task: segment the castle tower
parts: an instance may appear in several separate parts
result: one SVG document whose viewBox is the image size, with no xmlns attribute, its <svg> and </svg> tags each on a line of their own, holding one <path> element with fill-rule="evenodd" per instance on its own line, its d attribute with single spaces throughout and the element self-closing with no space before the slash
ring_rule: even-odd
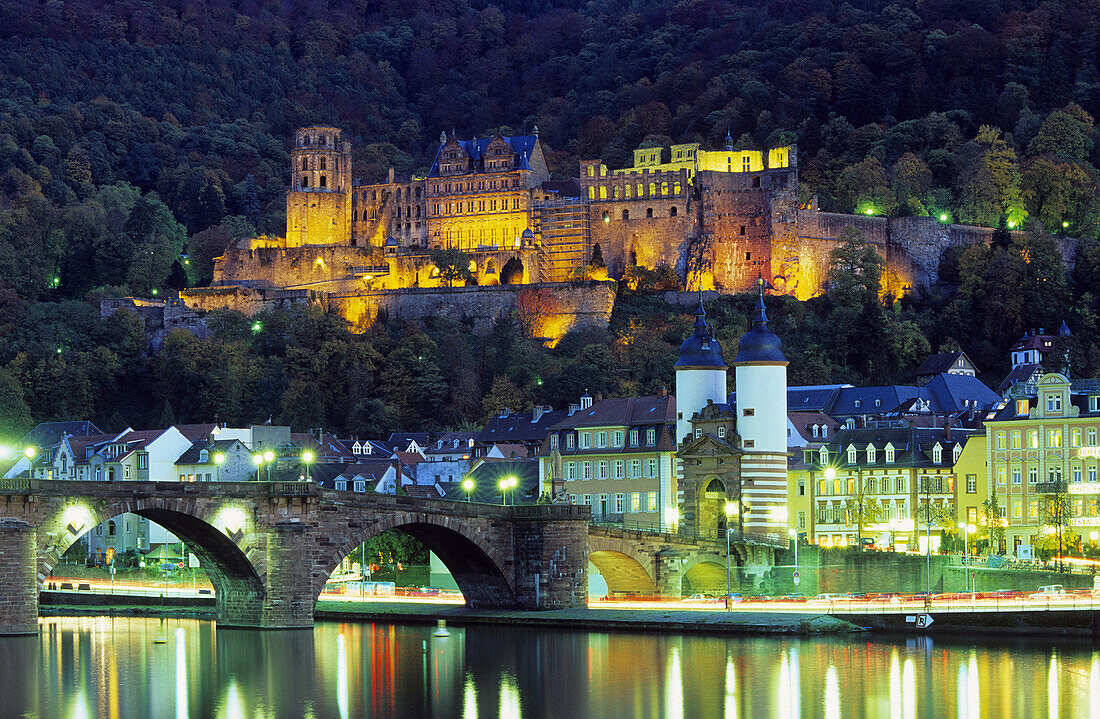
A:
<svg viewBox="0 0 1100 719">
<path fill-rule="evenodd" d="M 675 387 L 677 406 L 676 443 L 680 444 L 692 432 L 691 421 L 693 414 L 701 410 L 710 400 L 716 403 L 725 403 L 727 399 L 727 366 L 723 358 L 721 345 L 712 335 L 705 318 L 705 312 L 701 299 L 697 309 L 693 333 L 681 345 L 679 357 L 674 366 L 676 374 Z"/>
<path fill-rule="evenodd" d="M 306 127 L 297 130 L 291 155 L 291 189 L 287 194 L 287 246 L 348 244 L 350 240 L 352 203 L 351 158 L 350 144 L 342 139 L 340 129 L 331 127 Z"/>
<path fill-rule="evenodd" d="M 787 453 L 786 431 L 787 413 L 786 393 L 787 389 L 786 360 L 782 352 L 780 339 L 767 327 L 762 281 L 752 328 L 739 341 L 738 354 L 734 361 L 738 433 L 741 437 L 743 450 L 741 472 L 743 528 L 746 534 L 773 535 L 775 539 L 785 540 L 787 528 Z"/>
</svg>

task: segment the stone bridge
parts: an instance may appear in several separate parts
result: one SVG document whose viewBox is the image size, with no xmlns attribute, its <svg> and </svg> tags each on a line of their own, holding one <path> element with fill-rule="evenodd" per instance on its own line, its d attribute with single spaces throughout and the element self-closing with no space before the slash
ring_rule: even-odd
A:
<svg viewBox="0 0 1100 719">
<path fill-rule="evenodd" d="M 685 593 L 704 592 L 723 595 L 726 591 L 726 544 L 724 539 L 688 537 L 670 533 L 660 533 L 596 524 L 590 526 L 588 540 L 588 559 L 602 575 L 611 594 L 678 597 Z M 752 584 L 775 564 L 775 552 L 787 548 L 786 542 L 760 541 L 737 537 L 729 544 L 731 573 L 734 591 Z"/>
<path fill-rule="evenodd" d="M 565 505 L 501 506 L 327 490 L 306 482 L 217 482 L 211 483 L 58 481 L 13 479 L 0 481 L 0 634 L 37 632 L 38 593 L 53 567 L 74 541 L 100 523 L 127 511 L 148 518 L 189 543 L 215 588 L 216 618 L 221 626 L 284 628 L 312 626 L 316 601 L 333 570 L 360 544 L 386 529 L 398 529 L 418 539 L 447 565 L 470 607 L 548 609 L 584 605 L 587 599 L 587 556 L 588 508 Z"/>
</svg>

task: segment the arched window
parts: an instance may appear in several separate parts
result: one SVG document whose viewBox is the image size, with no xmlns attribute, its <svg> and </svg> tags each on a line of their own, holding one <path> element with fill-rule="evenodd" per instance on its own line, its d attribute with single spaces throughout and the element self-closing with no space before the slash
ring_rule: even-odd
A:
<svg viewBox="0 0 1100 719">
<path fill-rule="evenodd" d="M 301 159 L 301 168 L 304 172 L 305 171 L 309 169 L 308 164 L 308 157 L 303 156 Z"/>
<path fill-rule="evenodd" d="M 326 176 L 322 174 L 319 178 L 319 187 L 324 188 L 328 185 L 327 184 Z"/>
<path fill-rule="evenodd" d="M 622 209 L 622 220 L 628 220 L 629 218 L 629 210 L 624 209 L 623 211 Z"/>
<path fill-rule="evenodd" d="M 670 217 L 676 217 L 678 213 L 677 207 L 673 205 L 670 209 Z"/>
<path fill-rule="evenodd" d="M 301 187 L 306 188 L 310 187 L 309 186 L 309 179 L 308 175 L 302 175 L 301 180 Z"/>
<path fill-rule="evenodd" d="M 117 531 L 116 521 L 112 520 L 108 520 L 108 536 L 115 536 Z"/>
<path fill-rule="evenodd" d="M 646 209 L 646 217 L 648 218 L 652 218 L 653 216 L 653 208 L 651 207 Z"/>
<path fill-rule="evenodd" d="M 325 157 L 321 157 L 320 159 L 319 157 L 319 169 L 323 170 L 327 169 L 327 160 Z"/>
<path fill-rule="evenodd" d="M 589 186 L 588 191 L 588 195 L 590 200 L 595 199 L 595 187 L 593 186 Z"/>
</svg>

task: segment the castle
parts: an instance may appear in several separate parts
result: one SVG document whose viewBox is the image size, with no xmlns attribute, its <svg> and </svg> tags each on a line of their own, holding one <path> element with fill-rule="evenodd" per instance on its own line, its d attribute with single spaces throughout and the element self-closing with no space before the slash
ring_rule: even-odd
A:
<svg viewBox="0 0 1100 719">
<path fill-rule="evenodd" d="M 610 169 L 600 160 L 581 160 L 577 179 L 551 181 L 537 127 L 529 135 L 461 140 L 453 133 L 441 133 L 431 168 L 424 178 L 395 179 L 392 169 L 385 183 L 364 184 L 353 181 L 351 146 L 338 128 L 318 126 L 297 129 L 292 150 L 285 237 L 243 239 L 216 259 L 212 286 L 182 293 L 188 306 L 205 309 L 226 305 L 243 309 L 292 302 L 324 302 L 354 322 L 370 321 L 382 306 L 400 309 L 403 295 L 389 294 L 417 289 L 436 298 L 451 287 L 431 258 L 434 249 L 457 249 L 469 256 L 469 271 L 478 288 L 569 282 L 589 263 L 598 244 L 610 279 L 620 279 L 634 267 L 673 266 L 688 289 L 748 292 L 763 277 L 776 291 L 805 299 L 821 291 L 827 275 L 830 255 L 845 227 L 856 227 L 885 260 L 884 289 L 898 296 L 915 283 L 933 283 L 945 247 L 989 240 L 991 229 L 942 224 L 933 218 L 889 218 L 819 212 L 814 201 L 799 203 L 797 146 L 760 150 L 737 149 L 728 134 L 723 149 L 706 150 L 697 142 L 635 149 L 632 168 Z"/>
</svg>

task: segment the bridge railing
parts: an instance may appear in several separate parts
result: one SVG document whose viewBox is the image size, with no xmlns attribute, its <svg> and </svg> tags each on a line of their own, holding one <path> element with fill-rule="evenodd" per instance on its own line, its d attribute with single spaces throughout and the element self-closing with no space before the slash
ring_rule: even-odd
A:
<svg viewBox="0 0 1100 719">
<path fill-rule="evenodd" d="M 598 530 L 634 533 L 641 535 L 666 537 L 669 541 L 677 541 L 700 545 L 725 546 L 727 539 L 725 530 L 705 528 L 688 529 L 683 527 L 629 518 L 613 521 L 604 516 L 593 516 L 592 527 Z M 789 539 L 777 533 L 759 533 L 730 530 L 729 541 L 733 544 L 763 545 L 785 549 L 789 547 Z"/>
<path fill-rule="evenodd" d="M 24 494 L 31 493 L 37 489 L 33 487 L 36 481 L 29 478 L 24 477 L 20 478 L 0 479 L 0 494 Z"/>
</svg>

